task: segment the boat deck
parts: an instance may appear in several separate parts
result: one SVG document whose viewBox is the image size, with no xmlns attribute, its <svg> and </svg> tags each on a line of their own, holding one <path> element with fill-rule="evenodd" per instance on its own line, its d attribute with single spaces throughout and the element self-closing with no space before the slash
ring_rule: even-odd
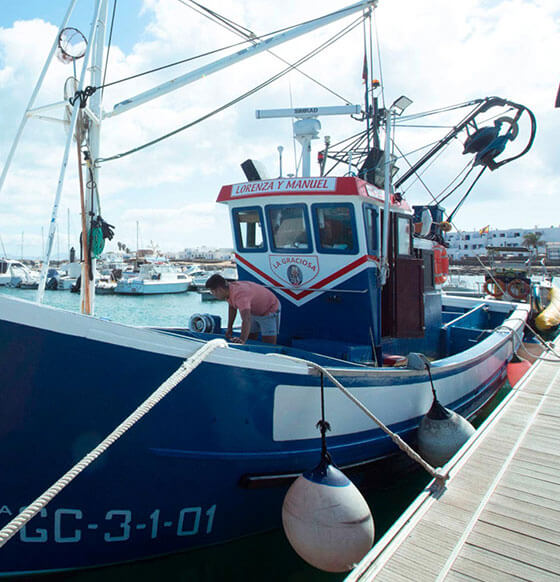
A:
<svg viewBox="0 0 560 582">
<path fill-rule="evenodd" d="M 538 361 L 481 427 L 472 441 L 468 442 L 449 463 L 450 477 L 443 492 L 432 482 L 347 578 L 347 582 L 386 581 L 433 581 L 560 580 L 560 363 Z M 557 336 L 555 346 L 560 344 Z"/>
</svg>

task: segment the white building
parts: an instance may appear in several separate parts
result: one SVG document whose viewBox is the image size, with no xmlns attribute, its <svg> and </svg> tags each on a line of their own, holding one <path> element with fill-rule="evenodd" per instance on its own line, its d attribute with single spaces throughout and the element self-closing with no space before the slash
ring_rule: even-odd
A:
<svg viewBox="0 0 560 582">
<path fill-rule="evenodd" d="M 191 249 L 188 248 L 176 253 L 176 258 L 180 260 L 199 260 L 222 261 L 232 260 L 233 254 L 233 249 L 229 248 L 211 248 L 204 246 Z"/>
<path fill-rule="evenodd" d="M 546 254 L 546 259 L 550 261 L 560 261 L 560 242 L 549 242 L 545 244 Z"/>
<path fill-rule="evenodd" d="M 513 247 L 517 246 L 524 247 L 523 239 L 525 235 L 529 233 L 541 233 L 540 241 L 543 243 L 542 249 L 539 247 L 539 253 L 545 254 L 545 247 L 546 243 L 551 243 L 560 242 L 560 226 L 542 227 L 536 226 L 530 229 L 521 228 L 499 229 L 491 229 L 486 234 L 479 231 L 465 231 L 448 233 L 445 238 L 449 245 L 448 254 L 452 260 L 460 260 L 467 257 L 473 257 L 477 255 L 487 255 L 486 246 L 493 246 L 498 247 L 502 246 Z"/>
</svg>

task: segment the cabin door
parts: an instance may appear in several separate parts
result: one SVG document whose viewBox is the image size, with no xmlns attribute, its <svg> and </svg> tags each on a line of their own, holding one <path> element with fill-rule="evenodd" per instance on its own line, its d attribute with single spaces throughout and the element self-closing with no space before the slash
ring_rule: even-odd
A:
<svg viewBox="0 0 560 582">
<path fill-rule="evenodd" d="M 389 251 L 390 273 L 382 294 L 382 332 L 383 336 L 402 337 L 422 337 L 424 333 L 424 312 L 423 289 L 424 269 L 423 260 L 417 258 L 413 255 L 412 242 L 412 225 L 410 216 L 396 214 L 391 216 L 390 224 Z"/>
</svg>

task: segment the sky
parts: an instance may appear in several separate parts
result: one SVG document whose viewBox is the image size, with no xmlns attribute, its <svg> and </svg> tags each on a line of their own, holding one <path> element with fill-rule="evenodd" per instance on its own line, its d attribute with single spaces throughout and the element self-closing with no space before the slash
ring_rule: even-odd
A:
<svg viewBox="0 0 560 582">
<path fill-rule="evenodd" d="M 402 0 L 379 0 L 375 13 L 374 75 L 382 80 L 387 106 L 403 93 L 414 101 L 406 113 L 412 114 L 495 94 L 532 109 L 539 125 L 533 148 L 526 156 L 493 172 L 486 172 L 453 220 L 458 229 L 560 226 L 560 109 L 553 108 L 560 78 L 560 6 L 548 0 L 466 0 L 462 2 Z M 250 97 L 186 131 L 132 155 L 102 164 L 98 184 L 103 219 L 116 227 L 109 251 L 122 242 L 132 249 L 152 246 L 168 252 L 196 246 L 228 247 L 232 245 L 227 208 L 214 202 L 222 185 L 246 181 L 239 164 L 250 157 L 265 163 L 271 178 L 278 175 L 278 145 L 283 147 L 283 174 L 294 173 L 300 147 L 294 144 L 291 119 L 255 119 L 255 109 L 342 105 L 363 102 L 364 29 L 360 26 L 300 68 L 332 92 L 295 70 Z M 189 9 L 187 0 L 118 0 L 106 77 L 107 83 L 241 41 L 237 36 Z M 62 124 L 30 118 L 0 196 L 0 253 L 13 258 L 41 256 L 48 229 L 66 134 Z M 107 157 L 127 151 L 199 118 L 268 79 L 287 66 L 274 55 L 263 53 L 123 114 L 103 121 L 100 156 Z M 67 8 L 66 0 L 0 0 L 0 168 L 5 160 L 32 91 Z M 324 0 L 320 3 L 291 0 L 206 0 L 203 4 L 259 35 L 314 18 L 351 4 L 338 0 Z M 73 146 L 58 213 L 58 231 L 53 250 L 54 258 L 65 257 L 70 245 L 77 247 L 80 224 L 77 155 Z M 114 104 L 211 61 L 208 57 L 106 88 L 103 95 L 103 109 L 110 112 Z M 335 34 L 356 18 L 352 16 L 275 49 L 274 54 L 293 62 Z M 459 142 L 423 176 L 430 191 L 435 194 L 467 163 Z M 321 139 L 313 142 L 312 174 L 317 174 L 316 154 L 328 134 L 334 143 L 363 129 L 363 124 L 347 116 L 322 117 Z M 62 100 L 65 80 L 73 74 L 72 65 L 53 59 L 35 105 L 46 105 Z M 408 153 L 444 134 L 448 129 L 398 127 L 394 139 L 400 150 Z M 93 6 L 92 0 L 79 0 L 68 25 L 88 34 Z M 430 202 L 429 194 L 419 182 L 404 193 L 410 205 Z M 522 149 L 528 128 L 523 126 L 513 148 Z M 447 125 L 460 121 L 466 109 L 444 119 Z M 452 211 L 459 198 L 450 197 L 445 206 Z M 396 165 L 406 170 L 404 159 Z M 109 18 L 114 4 L 109 0 Z"/>
</svg>

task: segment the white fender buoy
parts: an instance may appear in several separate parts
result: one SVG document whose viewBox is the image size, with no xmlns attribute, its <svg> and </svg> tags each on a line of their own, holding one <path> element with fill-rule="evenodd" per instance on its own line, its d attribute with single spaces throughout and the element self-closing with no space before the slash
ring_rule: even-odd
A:
<svg viewBox="0 0 560 582">
<path fill-rule="evenodd" d="M 433 396 L 433 400 L 431 408 L 423 418 L 418 429 L 417 439 L 419 452 L 434 467 L 443 466 L 461 447 L 475 431 L 474 427 L 464 418 L 458 414 L 442 406 L 438 401 L 431 373 L 431 365 L 427 357 L 421 353 L 412 352 L 407 355 L 408 368 L 419 370 L 427 370 Z"/>
<path fill-rule="evenodd" d="M 374 523 L 368 504 L 353 483 L 337 468 L 323 459 L 316 468 L 298 477 L 287 492 L 282 509 L 282 520 L 285 533 L 294 550 L 306 561 L 315 567 L 328 572 L 343 572 L 351 570 L 366 554 L 372 547 L 374 536 Z"/>
<path fill-rule="evenodd" d="M 462 416 L 444 407 L 435 398 L 428 413 L 423 417 L 418 430 L 418 447 L 421 454 L 429 463 L 436 467 L 444 465 L 461 447 L 475 431 L 474 427 Z"/>
</svg>

